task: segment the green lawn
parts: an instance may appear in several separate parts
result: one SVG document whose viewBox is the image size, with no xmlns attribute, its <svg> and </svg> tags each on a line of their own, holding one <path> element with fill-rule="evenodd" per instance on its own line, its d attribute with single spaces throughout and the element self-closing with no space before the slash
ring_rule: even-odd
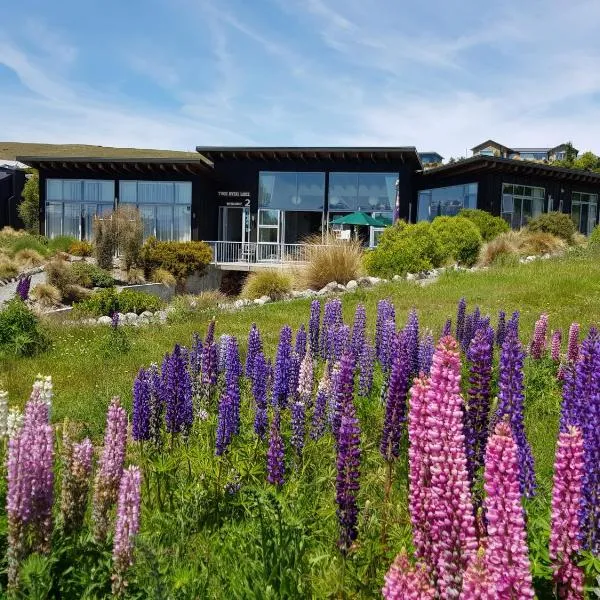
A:
<svg viewBox="0 0 600 600">
<path fill-rule="evenodd" d="M 410 546 L 406 493 L 406 448 L 396 466 L 390 506 L 383 502 L 385 467 L 378 450 L 383 411 L 377 389 L 370 398 L 357 402 L 362 432 L 362 452 L 359 536 L 357 547 L 344 567 L 335 548 L 337 533 L 334 498 L 335 454 L 330 436 L 307 444 L 301 465 L 292 473 L 293 458 L 288 454 L 286 485 L 274 494 L 265 483 L 265 443 L 257 443 L 252 431 L 252 414 L 248 388 L 243 384 L 242 432 L 223 461 L 214 458 L 215 414 L 205 423 L 195 424 L 189 445 L 182 445 L 151 459 L 132 446 L 129 459 L 142 463 L 147 481 L 139 553 L 131 590 L 145 597 L 159 597 L 160 585 L 168 585 L 173 598 L 272 598 L 337 597 L 343 588 L 346 598 L 376 598 L 391 559 L 404 546 Z M 526 344 L 540 312 L 549 312 L 551 329 L 562 328 L 565 334 L 572 320 L 580 322 L 585 331 L 600 315 L 600 266 L 594 257 L 576 255 L 570 257 L 474 273 L 454 272 L 443 275 L 438 282 L 424 287 L 400 281 L 342 296 L 345 320 L 350 323 L 357 303 L 366 304 L 369 330 L 374 328 L 377 301 L 387 296 L 394 301 L 400 326 L 413 306 L 418 309 L 422 327 L 430 327 L 437 337 L 447 317 L 454 317 L 458 299 L 464 295 L 470 311 L 477 305 L 496 322 L 497 310 L 520 310 L 522 339 Z M 36 373 L 52 374 L 55 388 L 53 418 L 77 420 L 98 441 L 103 427 L 106 408 L 111 396 L 120 395 L 130 408 L 132 382 L 139 367 L 157 361 L 176 343 L 188 344 L 194 331 L 203 334 L 211 314 L 201 313 L 183 323 L 130 331 L 131 350 L 124 354 L 106 357 L 103 353 L 107 329 L 52 326 L 53 348 L 47 353 L 31 359 L 8 360 L 2 364 L 1 385 L 9 391 L 11 403 L 24 403 Z M 547 361 L 526 361 L 526 430 L 534 452 L 539 488 L 538 497 L 527 504 L 531 555 L 539 592 L 547 571 L 548 504 L 561 393 L 555 378 L 556 366 Z M 252 322 L 259 324 L 267 354 L 273 356 L 281 325 L 307 323 L 310 300 L 297 300 L 218 314 L 217 332 L 237 335 L 244 352 L 247 333 Z M 220 486 L 238 472 L 243 490 L 231 496 L 222 493 Z M 387 542 L 381 544 L 381 527 L 387 513 L 389 521 Z M 160 501 L 155 490 L 160 480 L 169 494 Z M 286 415 L 283 426 L 288 449 L 289 423 Z"/>
</svg>

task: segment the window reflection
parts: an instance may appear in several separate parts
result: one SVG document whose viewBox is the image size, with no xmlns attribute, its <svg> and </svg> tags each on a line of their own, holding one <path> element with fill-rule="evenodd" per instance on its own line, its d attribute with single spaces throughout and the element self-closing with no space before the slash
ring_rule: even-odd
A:
<svg viewBox="0 0 600 600">
<path fill-rule="evenodd" d="M 437 188 L 419 191 L 418 198 L 418 221 L 427 220 L 431 221 L 438 216 L 455 216 L 464 208 L 477 208 L 477 203 L 478 183 L 471 183 L 456 186 Z"/>
<path fill-rule="evenodd" d="M 579 232 L 588 236 L 596 225 L 597 217 L 598 195 L 594 194 L 574 191 L 572 194 L 572 201 L 571 216 Z"/>
<path fill-rule="evenodd" d="M 545 211 L 545 189 L 541 187 L 536 187 L 503 183 L 502 192 L 502 216 L 513 229 L 519 229 L 525 226 L 529 220 L 537 216 Z"/>
</svg>

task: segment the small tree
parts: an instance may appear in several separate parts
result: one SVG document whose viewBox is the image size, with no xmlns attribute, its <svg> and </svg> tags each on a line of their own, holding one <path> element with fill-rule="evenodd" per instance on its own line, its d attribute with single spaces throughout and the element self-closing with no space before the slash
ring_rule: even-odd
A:
<svg viewBox="0 0 600 600">
<path fill-rule="evenodd" d="M 39 198 L 39 176 L 37 171 L 33 170 L 27 180 L 22 191 L 22 199 L 17 208 L 19 216 L 25 225 L 26 229 L 30 232 L 35 234 L 39 233 L 39 211 L 40 207 Z"/>
<path fill-rule="evenodd" d="M 141 264 L 141 250 L 143 242 L 143 224 L 138 210 L 132 207 L 120 207 L 115 211 L 95 220 L 94 229 L 95 254 L 98 266 L 108 270 L 112 269 L 114 255 L 118 251 L 122 254 L 127 272 Z"/>
</svg>

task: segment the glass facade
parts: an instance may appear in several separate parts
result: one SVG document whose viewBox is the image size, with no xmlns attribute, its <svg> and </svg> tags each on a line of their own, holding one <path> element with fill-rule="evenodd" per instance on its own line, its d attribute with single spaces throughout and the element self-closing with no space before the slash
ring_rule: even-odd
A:
<svg viewBox="0 0 600 600">
<path fill-rule="evenodd" d="M 260 172 L 259 177 L 259 208 L 265 208 L 292 211 L 323 211 L 325 198 L 325 174 L 318 172 Z"/>
<path fill-rule="evenodd" d="M 589 235 L 595 226 L 597 221 L 598 195 L 594 194 L 572 191 L 572 197 L 571 216 L 579 232 L 585 235 Z"/>
<path fill-rule="evenodd" d="M 46 234 L 50 239 L 64 234 L 78 239 L 91 240 L 93 233 L 93 224 L 94 218 L 113 210 L 115 197 L 115 182 L 110 180 L 46 179 Z"/>
<path fill-rule="evenodd" d="M 471 183 L 455 186 L 429 189 L 419 191 L 418 198 L 418 208 L 417 221 L 427 220 L 431 221 L 438 216 L 455 216 L 462 208 L 477 208 L 477 203 L 478 183 Z"/>
<path fill-rule="evenodd" d="M 388 212 L 394 209 L 396 189 L 397 173 L 338 173 L 329 173 L 329 187 L 328 204 L 330 213 L 335 212 Z"/>
<path fill-rule="evenodd" d="M 127 205 L 134 205 L 139 209 L 144 225 L 144 237 L 154 236 L 159 240 L 189 241 L 191 237 L 191 216 L 192 182 L 134 181 L 127 181 L 120 181 L 119 190 L 119 203 Z"/>
<path fill-rule="evenodd" d="M 525 226 L 529 220 L 545 212 L 545 189 L 541 187 L 536 187 L 503 183 L 502 192 L 502 216 L 513 229 L 519 229 Z"/>
<path fill-rule="evenodd" d="M 529 152 L 520 152 L 518 156 L 523 160 L 538 160 L 540 161 L 548 159 L 548 153 L 544 151 L 531 151 Z"/>
</svg>

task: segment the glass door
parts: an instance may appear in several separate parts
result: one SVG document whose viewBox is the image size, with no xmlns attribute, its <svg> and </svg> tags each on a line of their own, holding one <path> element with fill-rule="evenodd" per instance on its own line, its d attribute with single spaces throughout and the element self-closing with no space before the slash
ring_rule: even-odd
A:
<svg viewBox="0 0 600 600">
<path fill-rule="evenodd" d="M 260 209 L 258 213 L 257 243 L 257 260 L 262 261 L 279 261 L 281 250 L 282 211 L 275 209 Z"/>
<path fill-rule="evenodd" d="M 243 261 L 247 262 L 251 260 L 252 249 L 249 243 L 250 233 L 250 218 L 249 207 L 220 207 L 220 234 L 217 252 L 219 253 L 218 260 L 222 262 L 236 262 Z"/>
</svg>

